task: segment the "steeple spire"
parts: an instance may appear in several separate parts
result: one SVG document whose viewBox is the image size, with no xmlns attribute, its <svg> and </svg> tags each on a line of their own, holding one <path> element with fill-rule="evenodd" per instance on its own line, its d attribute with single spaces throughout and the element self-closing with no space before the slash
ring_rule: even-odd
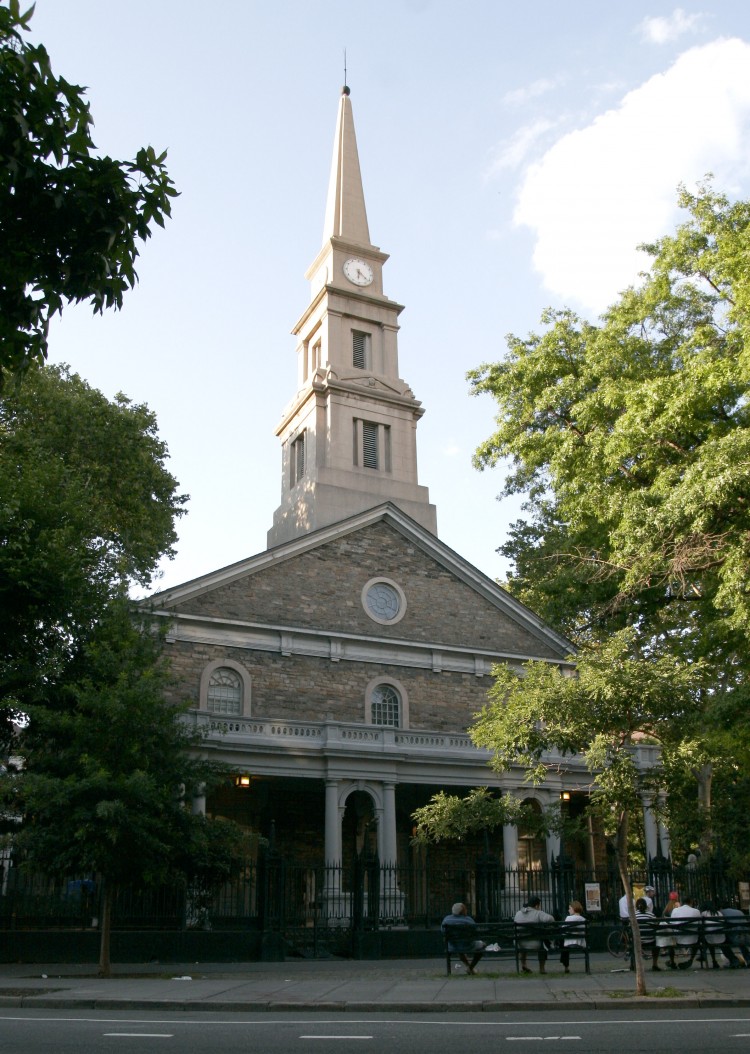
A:
<svg viewBox="0 0 750 1054">
<path fill-rule="evenodd" d="M 338 237 L 364 247 L 371 246 L 353 118 L 349 88 L 344 85 L 340 99 L 327 200 L 323 239 L 324 246 L 333 237 Z"/>
<path fill-rule="evenodd" d="M 269 548 L 390 501 L 431 532 L 437 534 L 436 513 L 427 489 L 419 484 L 417 471 L 416 426 L 424 411 L 408 384 L 399 376 L 397 337 L 401 306 L 383 293 L 383 266 L 389 257 L 370 241 L 349 91 L 344 87 L 339 105 L 322 246 L 306 274 L 311 286 L 311 301 L 292 330 L 297 338 L 298 392 L 284 411 L 276 432 L 282 442 L 282 495 L 268 537 Z"/>
</svg>

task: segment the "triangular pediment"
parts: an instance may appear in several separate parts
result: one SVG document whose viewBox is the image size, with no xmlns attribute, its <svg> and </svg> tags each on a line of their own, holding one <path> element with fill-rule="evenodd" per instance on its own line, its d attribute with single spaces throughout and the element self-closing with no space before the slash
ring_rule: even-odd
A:
<svg viewBox="0 0 750 1054">
<path fill-rule="evenodd" d="M 564 661 L 572 652 L 574 646 L 484 574 L 391 503 L 386 503 L 155 595 L 146 602 L 154 611 L 192 620 L 253 625 L 273 625 L 280 631 L 335 634 L 340 636 L 399 639 L 437 647 L 467 648 L 497 655 Z M 403 593 L 408 615 L 392 626 L 369 619 L 360 594 L 367 582 L 380 578 L 394 582 Z"/>
<path fill-rule="evenodd" d="M 362 370 L 338 371 L 330 369 L 323 383 L 348 388 L 358 393 L 363 389 L 370 397 L 376 392 L 378 396 L 389 395 L 401 399 L 414 400 L 413 392 L 409 386 L 401 380 L 395 381 Z"/>
</svg>

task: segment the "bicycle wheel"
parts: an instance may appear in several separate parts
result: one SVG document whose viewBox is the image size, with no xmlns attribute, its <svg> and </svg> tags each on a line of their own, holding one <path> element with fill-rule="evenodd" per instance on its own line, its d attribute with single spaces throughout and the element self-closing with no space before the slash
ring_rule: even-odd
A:
<svg viewBox="0 0 750 1054">
<path fill-rule="evenodd" d="M 629 953 L 629 944 L 626 932 L 622 927 L 611 931 L 607 937 L 607 948 L 610 954 L 618 958 L 626 957 Z"/>
</svg>

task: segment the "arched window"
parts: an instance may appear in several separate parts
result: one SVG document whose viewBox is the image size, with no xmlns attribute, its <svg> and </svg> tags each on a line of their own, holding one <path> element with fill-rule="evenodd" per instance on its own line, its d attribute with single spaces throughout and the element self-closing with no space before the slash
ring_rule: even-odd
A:
<svg viewBox="0 0 750 1054">
<path fill-rule="evenodd" d="M 371 690 L 371 724 L 397 728 L 401 726 L 401 700 L 399 694 L 395 688 L 388 684 L 379 684 Z"/>
<path fill-rule="evenodd" d="M 243 687 L 242 680 L 236 671 L 227 667 L 219 667 L 211 673 L 207 691 L 206 702 L 206 709 L 212 713 L 230 716 L 237 716 L 243 714 Z"/>
<path fill-rule="evenodd" d="M 374 678 L 367 684 L 364 695 L 364 719 L 366 724 L 388 728 L 409 729 L 409 699 L 407 687 L 396 679 L 381 673 L 379 677 Z M 384 680 L 385 675 L 388 679 Z"/>
<path fill-rule="evenodd" d="M 248 670 L 240 663 L 225 656 L 211 661 L 201 670 L 198 705 L 200 710 L 219 715 L 230 717 L 249 717 L 251 710 L 251 695 L 252 681 Z"/>
</svg>

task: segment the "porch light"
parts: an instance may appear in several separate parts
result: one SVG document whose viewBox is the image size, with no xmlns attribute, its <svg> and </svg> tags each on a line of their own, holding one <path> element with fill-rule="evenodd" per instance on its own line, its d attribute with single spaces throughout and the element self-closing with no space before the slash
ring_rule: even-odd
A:
<svg viewBox="0 0 750 1054">
<path fill-rule="evenodd" d="M 571 795 L 569 791 L 562 791 L 560 794 L 560 799 L 564 801 L 568 801 L 571 799 Z"/>
<path fill-rule="evenodd" d="M 237 774 L 234 780 L 235 786 L 241 789 L 249 789 L 251 784 L 251 776 L 248 774 Z"/>
</svg>

